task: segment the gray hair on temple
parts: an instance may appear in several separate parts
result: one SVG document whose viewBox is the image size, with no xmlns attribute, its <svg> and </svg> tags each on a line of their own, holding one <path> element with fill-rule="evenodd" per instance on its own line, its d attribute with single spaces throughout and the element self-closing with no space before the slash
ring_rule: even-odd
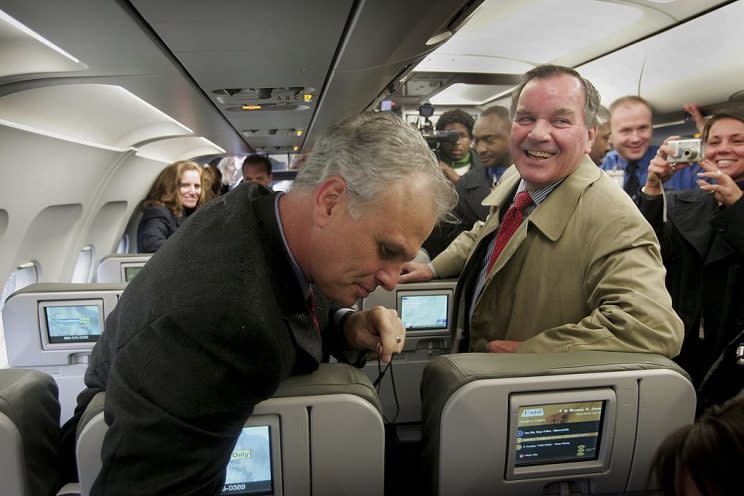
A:
<svg viewBox="0 0 744 496">
<path fill-rule="evenodd" d="M 339 176 L 345 180 L 350 201 L 350 216 L 359 218 L 361 205 L 379 198 L 391 184 L 403 180 L 428 181 L 430 194 L 435 204 L 438 218 L 444 219 L 457 202 L 457 196 L 452 185 L 441 172 L 436 158 L 421 135 L 414 127 L 395 115 L 387 112 L 364 112 L 347 118 L 330 128 L 324 136 L 318 140 L 308 160 L 296 177 L 292 188 L 309 191 L 331 176 Z"/>
</svg>

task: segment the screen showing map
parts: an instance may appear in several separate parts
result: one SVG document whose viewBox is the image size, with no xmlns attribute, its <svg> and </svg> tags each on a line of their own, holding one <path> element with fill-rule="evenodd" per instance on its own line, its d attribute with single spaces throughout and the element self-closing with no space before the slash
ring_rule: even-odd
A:
<svg viewBox="0 0 744 496">
<path fill-rule="evenodd" d="M 69 305 L 59 306 L 50 305 L 43 307 L 46 319 L 48 338 L 50 344 L 65 343 L 80 343 L 95 342 L 99 339 L 101 332 L 101 307 L 97 305 Z"/>
<path fill-rule="evenodd" d="M 140 271 L 143 267 L 144 266 L 126 266 L 124 268 L 125 282 L 130 282 Z"/>
<path fill-rule="evenodd" d="M 406 328 L 411 330 L 422 329 L 446 329 L 448 326 L 448 294 L 430 294 L 426 295 L 402 295 L 400 301 L 400 316 Z"/>
<path fill-rule="evenodd" d="M 272 494 L 273 489 L 271 453 L 271 445 L 270 441 L 271 427 L 267 425 L 260 426 L 244 427 L 234 449 L 227 467 L 225 483 L 221 495 L 239 495 Z"/>
<path fill-rule="evenodd" d="M 515 448 L 516 449 L 515 466 L 523 466 L 592 460 L 598 460 L 602 420 L 604 409 L 604 400 L 582 402 L 519 406 Z"/>
</svg>

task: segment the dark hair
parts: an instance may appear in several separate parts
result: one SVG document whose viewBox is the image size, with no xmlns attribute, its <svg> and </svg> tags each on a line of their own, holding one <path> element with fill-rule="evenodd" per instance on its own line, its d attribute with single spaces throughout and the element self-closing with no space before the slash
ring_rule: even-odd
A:
<svg viewBox="0 0 744 496">
<path fill-rule="evenodd" d="M 705 143 L 708 138 L 712 125 L 719 120 L 727 118 L 737 120 L 744 123 L 744 112 L 738 110 L 732 109 L 729 109 L 714 113 L 707 121 L 704 127 L 702 134 L 702 138 Z"/>
<path fill-rule="evenodd" d="M 618 107 L 622 105 L 639 104 L 644 105 L 653 115 L 653 110 L 649 102 L 643 98 L 639 96 L 635 95 L 628 95 L 619 98 L 612 102 L 609 108 L 610 112 L 612 112 Z"/>
<path fill-rule="evenodd" d="M 472 116 L 460 109 L 455 109 L 443 113 L 436 122 L 436 130 L 444 130 L 447 125 L 455 123 L 461 123 L 466 129 L 470 138 L 472 138 L 472 133 L 474 122 L 474 120 Z"/>
<path fill-rule="evenodd" d="M 706 411 L 695 423 L 681 428 L 669 435 L 662 443 L 656 453 L 653 465 L 656 478 L 661 485 L 665 496 L 673 496 L 677 494 L 681 474 L 686 471 L 700 492 L 705 496 L 721 496 L 741 493 L 740 472 L 744 466 L 744 397 L 738 397 L 728 401 L 721 406 L 715 406 Z"/>
<path fill-rule="evenodd" d="M 267 175 L 272 175 L 272 164 L 269 158 L 264 155 L 254 154 L 250 155 L 244 159 L 241 170 L 245 170 L 246 165 L 253 164 L 263 165 L 265 169 Z"/>
<path fill-rule="evenodd" d="M 512 94 L 511 111 L 512 119 L 516 114 L 516 110 L 519 98 L 523 89 L 530 80 L 535 79 L 546 79 L 563 75 L 567 75 L 576 78 L 582 85 L 584 89 L 585 102 L 584 109 L 584 123 L 587 128 L 595 127 L 597 123 L 597 111 L 600 104 L 600 97 L 598 92 L 591 82 L 584 78 L 576 71 L 570 67 L 548 64 L 537 66 L 524 74 L 522 81 Z"/>
<path fill-rule="evenodd" d="M 202 167 L 191 161 L 177 161 L 164 168 L 158 176 L 151 187 L 143 203 L 143 208 L 151 206 L 163 206 L 169 209 L 175 216 L 180 217 L 184 215 L 184 208 L 179 195 L 180 182 L 184 172 L 191 170 L 198 172 L 201 181 L 202 173 Z M 201 195 L 197 204 L 197 209 L 202 203 Z"/>
</svg>

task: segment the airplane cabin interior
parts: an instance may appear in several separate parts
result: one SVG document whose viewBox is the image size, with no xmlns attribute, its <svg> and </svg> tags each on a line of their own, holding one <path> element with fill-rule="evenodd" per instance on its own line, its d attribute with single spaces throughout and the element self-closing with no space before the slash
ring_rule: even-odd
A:
<svg viewBox="0 0 744 496">
<path fill-rule="evenodd" d="M 151 254 L 136 253 L 141 203 L 157 175 L 169 164 L 183 159 L 213 165 L 226 156 L 268 155 L 286 180 L 323 131 L 346 116 L 364 111 L 394 111 L 413 126 L 421 126 L 420 106 L 431 103 L 434 120 L 446 110 L 460 108 L 475 116 L 492 105 L 510 106 L 511 94 L 524 72 L 544 62 L 571 66 L 596 85 L 605 106 L 623 95 L 640 95 L 653 105 L 654 143 L 670 135 L 692 135 L 696 127 L 681 105 L 695 102 L 706 115 L 731 105 L 744 106 L 744 61 L 739 33 L 744 22 L 744 1 L 707 0 L 361 0 L 275 1 L 73 0 L 0 0 L 0 310 L 0 478 L 8 495 L 51 495 L 56 459 L 48 439 L 72 415 L 91 352 L 123 290 L 146 266 Z M 248 419 L 231 458 L 222 494 L 504 495 L 659 494 L 648 472 L 655 450 L 667 434 L 695 419 L 695 391 L 686 372 L 671 360 L 651 354 L 586 352 L 513 355 L 451 353 L 457 279 L 446 279 L 376 290 L 358 303 L 361 309 L 380 306 L 396 309 L 407 328 L 406 347 L 383 378 L 374 359 L 361 369 L 330 362 L 308 377 L 292 377 Z M 88 494 L 100 467 L 100 450 L 107 428 L 103 415 L 105 392 L 92 402 L 77 433 L 78 483 L 64 486 L 58 494 Z M 58 330 L 74 318 L 81 330 L 71 337 Z"/>
</svg>

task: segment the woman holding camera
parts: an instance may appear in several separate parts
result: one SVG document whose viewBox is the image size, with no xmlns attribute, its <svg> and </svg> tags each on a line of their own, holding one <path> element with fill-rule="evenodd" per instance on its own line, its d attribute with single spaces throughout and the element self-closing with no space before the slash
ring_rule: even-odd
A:
<svg viewBox="0 0 744 496">
<path fill-rule="evenodd" d="M 673 149 L 666 140 L 650 163 L 648 178 L 638 202 L 640 210 L 654 228 L 661 244 L 661 252 L 667 271 L 666 281 L 676 310 L 685 325 L 685 338 L 678 362 L 689 372 L 696 387 L 725 348 L 744 328 L 744 203 L 742 189 L 744 185 L 744 112 L 718 112 L 710 118 L 703 129 L 704 159 L 699 163 L 705 171 L 698 174 L 698 189 L 672 192 L 664 192 L 661 184 L 690 163 L 673 163 Z"/>
</svg>

